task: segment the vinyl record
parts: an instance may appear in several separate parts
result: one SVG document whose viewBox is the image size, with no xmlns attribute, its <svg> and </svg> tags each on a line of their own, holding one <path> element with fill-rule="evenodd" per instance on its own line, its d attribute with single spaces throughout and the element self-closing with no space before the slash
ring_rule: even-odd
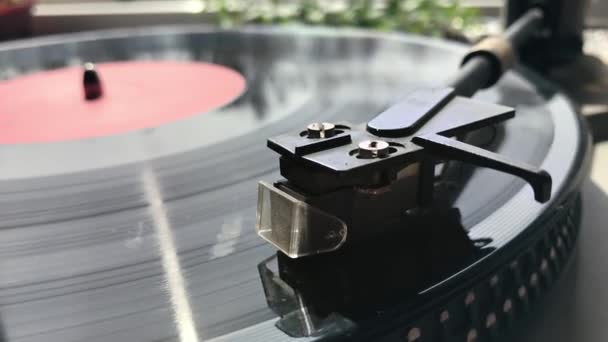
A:
<svg viewBox="0 0 608 342">
<path fill-rule="evenodd" d="M 94 136 L 3 144 L 0 148 L 0 276 L 0 316 L 4 341 L 286 341 L 292 338 L 276 327 L 277 315 L 268 307 L 258 267 L 276 252 L 255 235 L 256 182 L 278 180 L 278 157 L 265 147 L 267 137 L 303 128 L 311 122 L 344 120 L 356 123 L 366 121 L 416 87 L 439 84 L 456 69 L 467 47 L 442 41 L 403 35 L 324 29 L 247 28 L 240 30 L 221 30 L 200 26 L 104 31 L 36 39 L 0 45 L 0 75 L 7 83 L 42 73 L 94 62 L 104 83 L 104 67 L 116 62 L 201 63 L 223 67 L 244 77 L 244 92 L 218 107 L 182 115 L 168 115 L 172 119 Z M 461 170 L 472 173 L 459 183 L 454 205 L 460 209 L 465 227 L 473 239 L 486 239 L 494 255 L 523 235 L 535 233 L 530 227 L 567 199 L 582 174 L 588 145 L 582 126 L 565 95 L 524 69 L 508 73 L 495 88 L 479 93 L 476 98 L 517 107 L 517 116 L 499 128 L 489 149 L 549 170 L 553 178 L 553 200 L 545 205 L 534 202 L 531 190 L 522 181 L 486 169 Z M 160 87 L 195 99 L 204 85 L 171 82 Z M 157 103 L 169 112 L 182 110 L 150 95 L 142 102 Z M 48 113 L 33 100 L 30 110 L 62 118 L 61 113 Z M 110 97 L 112 82 L 102 85 Z M 130 107 L 121 112 L 128 116 Z"/>
</svg>

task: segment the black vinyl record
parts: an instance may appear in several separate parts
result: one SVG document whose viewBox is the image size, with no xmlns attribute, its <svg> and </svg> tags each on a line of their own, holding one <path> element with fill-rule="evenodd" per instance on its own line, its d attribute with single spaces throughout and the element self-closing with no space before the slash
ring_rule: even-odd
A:
<svg viewBox="0 0 608 342">
<path fill-rule="evenodd" d="M 277 315 L 268 306 L 258 267 L 276 252 L 255 234 L 256 184 L 259 180 L 273 181 L 279 178 L 277 156 L 265 147 L 267 137 L 302 128 L 314 121 L 336 121 L 365 122 L 416 87 L 439 84 L 457 68 L 466 46 L 413 36 L 327 29 L 252 28 L 225 30 L 193 26 L 103 31 L 20 41 L 0 45 L 0 78 L 11 79 L 27 73 L 85 63 L 130 60 L 196 60 L 224 65 L 241 73 L 247 81 L 247 91 L 233 103 L 217 110 L 149 129 L 98 138 L 60 142 L 0 146 L 0 321 L 3 341 L 288 341 L 292 337 L 276 327 Z M 490 252 L 481 262 L 489 261 L 523 235 L 534 233 L 533 225 L 569 198 L 584 171 L 588 142 L 582 125 L 567 98 L 555 88 L 524 69 L 507 73 L 497 86 L 477 94 L 475 98 L 516 107 L 517 116 L 500 127 L 489 149 L 550 171 L 553 178 L 553 200 L 545 205 L 534 202 L 531 189 L 522 181 L 487 169 L 462 170 L 470 174 L 460 186 L 453 205 L 461 210 L 463 224 L 473 239 L 485 239 Z"/>
</svg>

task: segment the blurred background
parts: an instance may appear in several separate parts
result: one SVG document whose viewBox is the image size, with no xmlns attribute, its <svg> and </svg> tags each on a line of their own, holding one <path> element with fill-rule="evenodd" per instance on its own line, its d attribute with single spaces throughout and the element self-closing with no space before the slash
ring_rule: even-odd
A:
<svg viewBox="0 0 608 342">
<path fill-rule="evenodd" d="M 465 29 L 473 29 L 473 24 L 484 15 L 497 15 L 500 2 L 495 0 L 478 0 L 452 1 L 430 0 L 234 0 L 0 0 L 0 16 L 4 11 L 4 30 L 8 30 L 6 23 L 10 21 L 14 29 L 13 35 L 25 34 L 28 28 L 35 35 L 117 27 L 187 23 L 214 22 L 225 26 L 249 23 L 329 25 L 340 26 L 356 26 L 382 30 L 402 30 L 428 34 L 439 35 L 442 30 L 459 32 Z M 30 10 L 33 17 L 27 29 L 17 30 L 18 21 L 25 22 L 23 18 Z"/>
<path fill-rule="evenodd" d="M 361 27 L 378 30 L 397 30 L 461 40 L 475 40 L 482 35 L 495 32 L 501 28 L 501 10 L 505 0 L 0 0 L 0 39 L 4 40 L 28 36 L 112 28 L 152 25 L 210 23 L 232 26 L 249 23 L 348 26 Z M 586 46 L 594 53 L 608 59 L 608 40 L 603 32 L 595 32 L 608 25 L 608 0 L 593 0 L 585 22 L 589 30 L 586 39 L 592 43 Z"/>
<path fill-rule="evenodd" d="M 501 28 L 500 15 L 505 0 L 0 0 L 0 39 L 5 40 L 28 36 L 102 29 L 152 25 L 210 23 L 231 26 L 249 23 L 266 24 L 290 24 L 350 26 L 379 30 L 396 30 L 457 39 L 475 39 L 483 34 L 492 33 Z M 604 0 L 592 0 L 592 6 L 587 23 L 589 27 L 601 27 L 608 22 L 608 6 Z"/>
</svg>

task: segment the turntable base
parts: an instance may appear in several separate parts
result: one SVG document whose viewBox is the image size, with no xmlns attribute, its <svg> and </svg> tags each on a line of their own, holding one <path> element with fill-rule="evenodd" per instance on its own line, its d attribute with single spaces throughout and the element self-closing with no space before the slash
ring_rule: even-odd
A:
<svg viewBox="0 0 608 342">
<path fill-rule="evenodd" d="M 608 219 L 608 214 L 605 209 L 608 205 L 608 176 L 606 172 L 608 164 L 608 143 L 596 143 L 591 178 L 583 187 L 583 202 L 584 208 L 578 246 L 569 265 L 565 270 L 561 279 L 547 296 L 520 334 L 514 336 L 514 340 L 527 342 L 542 341 L 568 342 L 577 340 L 582 341 L 604 341 L 608 339 L 608 329 L 605 324 L 608 320 L 608 312 L 605 307 L 608 303 L 608 294 L 605 290 L 608 286 L 608 275 L 605 271 L 604 260 L 608 259 L 608 252 L 605 247 L 608 242 L 605 224 Z"/>
<path fill-rule="evenodd" d="M 605 271 L 605 261 L 608 257 L 608 252 L 605 247 L 608 242 L 605 224 L 608 219 L 608 215 L 605 209 L 608 205 L 608 191 L 605 172 L 602 180 L 588 181 L 583 188 L 583 199 L 584 207 L 581 232 L 579 238 L 578 246 L 560 280 L 539 306 L 520 332 L 511 339 L 525 342 L 542 341 L 568 342 L 573 341 L 604 341 L 608 339 L 608 328 L 605 323 L 608 319 L 608 312 L 606 308 L 608 301 L 608 294 L 606 290 L 608 283 L 608 275 Z M 604 153 L 596 155 L 596 159 L 600 158 L 599 163 L 605 163 L 608 159 L 608 155 Z"/>
</svg>

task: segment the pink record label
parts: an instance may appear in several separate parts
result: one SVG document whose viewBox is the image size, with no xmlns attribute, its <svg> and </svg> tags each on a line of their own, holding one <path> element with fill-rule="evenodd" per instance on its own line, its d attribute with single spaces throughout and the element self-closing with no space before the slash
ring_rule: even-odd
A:
<svg viewBox="0 0 608 342">
<path fill-rule="evenodd" d="M 101 80 L 103 96 L 98 99 L 89 101 L 85 100 L 82 80 L 83 69 L 77 67 L 46 71 L 20 77 L 0 83 L 0 144 L 23 144 L 73 140 L 113 135 L 148 128 L 152 128 L 191 116 L 208 112 L 228 104 L 242 94 L 246 86 L 244 77 L 232 70 L 222 66 L 199 62 L 135 61 L 97 64 L 96 69 Z"/>
</svg>

